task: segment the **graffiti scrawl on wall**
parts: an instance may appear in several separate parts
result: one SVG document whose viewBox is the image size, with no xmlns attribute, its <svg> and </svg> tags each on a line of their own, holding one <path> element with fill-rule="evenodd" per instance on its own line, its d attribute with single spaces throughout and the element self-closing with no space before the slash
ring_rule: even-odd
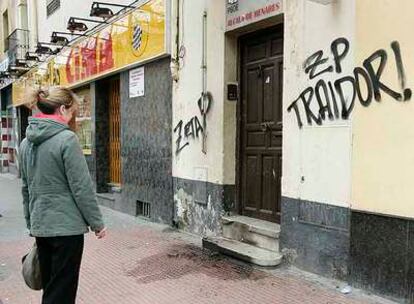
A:
<svg viewBox="0 0 414 304">
<path fill-rule="evenodd" d="M 206 138 L 207 120 L 206 118 L 211 106 L 212 102 L 212 97 L 211 93 L 207 92 L 206 93 L 202 93 L 200 98 L 198 99 L 197 103 L 202 119 L 202 124 L 197 116 L 192 117 L 189 121 L 184 124 L 183 120 L 180 120 L 174 129 L 174 133 L 177 135 L 176 144 L 176 154 L 179 154 L 185 147 L 189 146 L 189 139 L 197 139 L 202 135 L 202 149 L 203 153 L 206 153 Z"/>
<path fill-rule="evenodd" d="M 177 133 L 176 148 L 176 154 L 180 153 L 183 149 L 189 145 L 188 138 L 199 138 L 199 135 L 203 133 L 205 131 L 204 130 L 197 116 L 193 116 L 184 126 L 184 122 L 181 119 L 174 129 L 174 133 Z"/>
<path fill-rule="evenodd" d="M 334 73 L 338 75 L 342 74 L 342 63 L 349 53 L 350 47 L 349 41 L 345 38 L 338 38 L 331 43 L 331 52 L 333 57 L 333 61 L 329 63 L 329 58 L 324 56 L 323 50 L 317 51 L 306 59 L 303 65 L 304 72 L 307 74 L 310 80 L 314 79 L 317 80 L 316 84 L 305 89 L 301 93 L 287 108 L 288 112 L 294 112 L 300 129 L 304 123 L 310 125 L 314 124 L 321 125 L 327 120 L 348 119 L 354 108 L 356 99 L 365 107 L 369 107 L 373 100 L 380 102 L 383 94 L 387 94 L 397 101 L 409 101 L 412 96 L 412 90 L 406 87 L 406 79 L 400 46 L 397 41 L 391 42 L 391 51 L 394 57 L 399 81 L 400 85 L 399 89 L 392 88 L 383 82 L 382 78 L 384 70 L 388 63 L 389 55 L 386 49 L 382 49 L 378 50 L 364 60 L 362 66 L 354 68 L 352 75 L 342 76 L 335 80 L 324 80 L 320 76 L 330 73 Z M 351 95 L 347 97 L 345 93 L 347 87 L 350 89 Z"/>
</svg>

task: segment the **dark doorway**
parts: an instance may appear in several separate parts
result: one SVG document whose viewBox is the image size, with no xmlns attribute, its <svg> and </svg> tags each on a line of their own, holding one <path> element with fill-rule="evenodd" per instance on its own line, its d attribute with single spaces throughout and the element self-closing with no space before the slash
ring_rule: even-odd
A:
<svg viewBox="0 0 414 304">
<path fill-rule="evenodd" d="M 274 222 L 280 222 L 281 179 L 282 169 L 282 93 L 283 83 L 282 79 L 283 73 L 283 24 L 269 29 L 244 36 L 240 40 L 241 62 L 241 91 L 242 95 L 240 112 L 240 129 L 239 133 L 240 161 L 240 205 L 242 214 L 248 216 Z"/>
<path fill-rule="evenodd" d="M 112 193 L 113 187 L 120 188 L 122 180 L 121 176 L 120 139 L 121 130 L 120 97 L 120 79 L 118 75 L 97 81 L 91 86 L 91 99 L 94 104 L 93 124 L 95 125 L 95 131 L 93 131 L 94 141 L 92 150 L 96 152 L 92 154 L 95 158 L 96 165 L 95 165 L 97 193 Z"/>
<path fill-rule="evenodd" d="M 20 116 L 19 114 L 20 120 L 20 142 L 23 141 L 24 138 L 26 138 L 26 130 L 28 126 L 28 121 L 30 116 L 32 115 L 31 110 L 24 106 L 22 106 L 18 108 L 20 112 Z"/>
</svg>

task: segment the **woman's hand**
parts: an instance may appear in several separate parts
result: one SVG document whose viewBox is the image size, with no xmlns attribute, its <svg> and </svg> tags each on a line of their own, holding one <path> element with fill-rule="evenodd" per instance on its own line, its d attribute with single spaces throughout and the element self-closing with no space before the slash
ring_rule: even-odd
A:
<svg viewBox="0 0 414 304">
<path fill-rule="evenodd" d="M 95 235 L 96 235 L 98 239 L 101 239 L 105 237 L 107 233 L 107 228 L 104 228 L 99 231 L 95 231 Z"/>
</svg>

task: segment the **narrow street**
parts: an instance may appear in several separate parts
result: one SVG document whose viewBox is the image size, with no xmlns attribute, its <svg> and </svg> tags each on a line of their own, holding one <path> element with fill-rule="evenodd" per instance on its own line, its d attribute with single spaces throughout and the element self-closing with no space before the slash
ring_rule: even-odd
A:
<svg viewBox="0 0 414 304">
<path fill-rule="evenodd" d="M 104 215 L 109 229 L 109 236 L 103 240 L 96 240 L 92 234 L 87 235 L 84 258 L 82 266 L 78 304 L 149 303 L 153 304 L 196 303 L 315 303 L 319 304 L 356 303 L 392 303 L 377 297 L 368 296 L 354 289 L 350 295 L 344 295 L 339 291 L 345 284 L 321 279 L 316 276 L 303 273 L 291 267 L 283 266 L 271 271 L 258 269 L 237 262 L 215 254 L 203 251 L 200 247 L 200 238 L 176 231 L 166 226 L 150 223 L 116 212 L 103 208 Z M 25 286 L 20 274 L 20 258 L 34 241 L 25 234 L 24 223 L 21 210 L 19 186 L 20 181 L 8 175 L 0 175 L 0 182 L 0 257 L 0 304 L 34 304 L 40 302 L 41 293 L 31 291 Z"/>
</svg>

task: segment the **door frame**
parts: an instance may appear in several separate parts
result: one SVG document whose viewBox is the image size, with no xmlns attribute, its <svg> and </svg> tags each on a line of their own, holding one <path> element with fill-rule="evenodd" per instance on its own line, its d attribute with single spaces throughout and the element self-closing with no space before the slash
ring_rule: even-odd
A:
<svg viewBox="0 0 414 304">
<path fill-rule="evenodd" d="M 280 22 L 261 29 L 256 30 L 252 32 L 240 35 L 237 39 L 237 74 L 239 86 L 239 97 L 237 102 L 236 117 L 236 178 L 235 205 L 234 212 L 239 215 L 243 215 L 242 192 L 242 175 L 243 169 L 242 158 L 242 145 L 243 147 L 242 138 L 242 105 L 244 96 L 243 95 L 243 70 L 242 66 L 243 62 L 243 52 L 242 41 L 251 37 L 262 36 L 277 30 L 282 31 L 282 37 L 284 42 L 284 22 Z M 283 96 L 282 98 L 282 116 L 283 114 Z M 283 151 L 282 153 L 282 165 L 283 163 Z"/>
</svg>

